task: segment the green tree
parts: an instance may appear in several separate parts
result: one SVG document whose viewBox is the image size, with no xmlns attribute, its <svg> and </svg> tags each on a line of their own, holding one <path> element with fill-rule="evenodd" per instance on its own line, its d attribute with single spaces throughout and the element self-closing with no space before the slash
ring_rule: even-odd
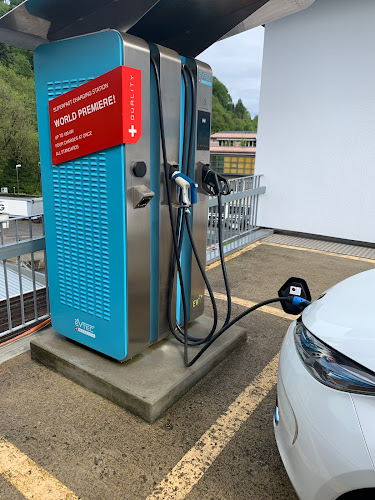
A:
<svg viewBox="0 0 375 500">
<path fill-rule="evenodd" d="M 35 98 L 25 77 L 17 76 L 10 68 L 6 68 L 0 64 L 0 185 L 12 187 L 16 180 L 16 172 L 15 165 L 20 162 L 22 166 L 19 172 L 20 176 L 20 191 L 32 194 L 40 192 L 39 181 L 39 160 L 38 141 L 35 108 Z M 13 87 L 10 82 L 19 81 L 19 86 Z"/>
<path fill-rule="evenodd" d="M 212 114 L 212 133 L 226 130 L 231 131 L 257 131 L 258 116 L 256 115 L 252 120 L 250 113 L 244 105 L 240 98 L 234 107 L 231 97 L 226 86 L 215 77 L 214 76 L 213 81 Z"/>
<path fill-rule="evenodd" d="M 240 98 L 234 108 L 234 112 L 237 117 L 241 119 L 251 118 L 249 111 L 246 108 L 243 103 L 241 99 Z"/>
<path fill-rule="evenodd" d="M 0 185 L 10 187 L 16 186 L 16 164 L 20 162 L 22 166 L 19 173 L 20 192 L 32 194 L 40 194 L 40 179 L 39 156 L 36 111 L 33 70 L 33 53 L 25 49 L 15 47 L 5 44 L 0 44 Z M 7 2 L 0 0 L 0 17 L 22 2 L 22 0 L 11 0 Z"/>
<path fill-rule="evenodd" d="M 225 85 L 221 82 L 215 77 L 213 77 L 213 93 L 217 98 L 222 107 L 226 110 L 231 111 L 233 110 L 233 104 L 232 99 Z"/>
<path fill-rule="evenodd" d="M 0 17 L 4 15 L 8 12 L 9 8 L 9 7 L 5 2 L 1 2 L 0 0 Z"/>
</svg>

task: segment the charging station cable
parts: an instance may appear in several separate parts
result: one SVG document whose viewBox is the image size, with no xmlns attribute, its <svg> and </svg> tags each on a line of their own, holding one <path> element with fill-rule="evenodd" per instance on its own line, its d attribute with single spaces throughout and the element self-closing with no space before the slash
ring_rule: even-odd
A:
<svg viewBox="0 0 375 500">
<path fill-rule="evenodd" d="M 179 329 L 183 337 L 182 339 L 176 331 L 172 324 L 170 307 L 172 294 L 171 287 L 169 287 L 168 314 L 168 320 L 170 331 L 178 341 L 184 343 L 184 355 L 185 365 L 188 367 L 192 366 L 202 355 L 221 335 L 242 318 L 261 307 L 272 303 L 281 302 L 287 302 L 291 303 L 302 310 L 310 304 L 310 301 L 295 296 L 279 297 L 263 301 L 246 310 L 231 320 L 229 320 L 231 314 L 227 312 L 226 324 L 215 333 L 217 322 L 217 311 L 216 304 L 213 293 L 197 251 L 192 233 L 188 210 L 187 206 L 183 208 L 183 213 L 181 218 L 181 209 L 178 213 L 179 217 L 179 229 L 176 229 L 174 221 L 170 190 L 163 113 L 160 80 L 158 68 L 155 60 L 151 56 L 151 63 L 154 69 L 157 88 L 160 130 L 164 173 L 172 236 L 174 256 L 172 260 L 172 270 L 177 266 L 183 313 L 183 325 Z M 214 325 L 207 337 L 200 339 L 192 337 L 187 334 L 187 312 L 186 297 L 183 280 L 183 275 L 180 262 L 180 256 L 182 245 L 183 231 L 184 233 L 183 222 L 184 220 L 195 258 L 208 290 L 214 309 Z M 204 344 L 198 353 L 189 362 L 188 355 L 188 347 Z M 186 66 L 191 80 L 193 90 L 194 88 L 194 78 L 190 69 Z M 192 142 L 194 141 L 189 140 L 188 158 L 191 158 Z M 222 248 L 221 249 L 222 264 L 223 262 L 226 275 L 225 262 L 223 256 Z M 193 136 L 193 124 L 191 124 L 190 135 L 191 139 Z M 216 186 L 219 187 L 219 180 L 216 176 Z M 219 245 L 222 247 L 222 236 L 219 240 Z M 219 224 L 223 223 L 220 218 Z M 171 272 L 172 277 L 175 274 Z"/>
<path fill-rule="evenodd" d="M 172 269 L 177 266 L 183 313 L 183 323 L 182 327 L 183 335 L 182 339 L 176 331 L 171 319 L 171 308 L 172 286 L 169 287 L 168 304 L 168 323 L 170 331 L 177 340 L 184 343 L 184 350 L 185 364 L 188 359 L 188 354 L 187 350 L 190 345 L 198 345 L 205 342 L 211 338 L 217 326 L 218 317 L 216 304 L 212 289 L 206 277 L 205 281 L 214 310 L 214 322 L 211 333 L 205 339 L 199 339 L 188 335 L 186 331 L 187 313 L 186 297 L 181 266 L 180 262 L 179 247 L 175 225 L 170 190 L 169 167 L 167 158 L 165 134 L 162 101 L 160 79 L 157 64 L 153 57 L 151 57 L 151 63 L 154 69 L 157 91 L 161 142 L 164 174 L 169 216 L 172 235 L 173 248 Z M 170 275 L 173 277 L 172 270 Z"/>
</svg>

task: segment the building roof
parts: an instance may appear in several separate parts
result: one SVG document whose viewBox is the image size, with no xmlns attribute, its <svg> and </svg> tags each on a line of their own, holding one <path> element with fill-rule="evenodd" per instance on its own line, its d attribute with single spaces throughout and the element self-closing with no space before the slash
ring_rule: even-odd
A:
<svg viewBox="0 0 375 500">
<path fill-rule="evenodd" d="M 0 196 L 0 200 L 3 201 L 10 201 L 8 200 L 17 201 L 43 201 L 43 198 L 40 196 L 32 196 L 34 197 L 26 196 L 19 196 L 21 197 L 13 196 L 5 196 L 4 193 L 1 193 Z"/>
<path fill-rule="evenodd" d="M 6 266 L 9 295 L 10 298 L 20 295 L 20 289 L 19 274 L 11 269 L 10 266 Z M 0 301 L 5 300 L 6 298 L 6 292 L 4 274 L 3 264 L 0 264 Z M 26 276 L 22 276 L 22 290 L 24 294 L 33 291 L 33 281 Z M 44 288 L 42 287 L 44 286 L 36 282 L 36 289 Z"/>
<path fill-rule="evenodd" d="M 220 154 L 233 153 L 242 154 L 255 155 L 256 153 L 256 148 L 254 147 L 232 146 L 211 146 L 210 148 L 210 152 L 213 153 L 222 153 Z"/>
<path fill-rule="evenodd" d="M 237 131 L 224 131 L 222 132 L 218 132 L 214 134 L 211 135 L 211 138 L 216 139 L 247 139 L 256 138 L 257 136 L 257 132 Z"/>
</svg>

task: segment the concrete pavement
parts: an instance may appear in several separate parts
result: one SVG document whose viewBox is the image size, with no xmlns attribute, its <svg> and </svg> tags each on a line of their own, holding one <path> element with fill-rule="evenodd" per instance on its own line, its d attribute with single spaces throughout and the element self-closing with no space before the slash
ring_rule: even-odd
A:
<svg viewBox="0 0 375 500">
<path fill-rule="evenodd" d="M 256 310 L 238 323 L 247 330 L 247 341 L 212 371 L 153 424 L 148 424 L 111 403 L 66 379 L 31 361 L 29 353 L 23 354 L 0 365 L 0 387 L 1 394 L 0 415 L 1 427 L 0 436 L 6 439 L 79 497 L 88 500 L 111 499 L 120 500 L 146 499 L 204 434 L 256 378 L 279 351 L 289 320 Z M 274 385 L 219 453 L 187 495 L 188 500 L 297 499 L 280 460 L 274 440 L 272 422 L 276 389 Z M 280 286 L 291 276 L 300 276 L 307 280 L 314 298 L 338 281 L 362 271 L 373 268 L 375 264 L 329 255 L 262 244 L 229 261 L 227 265 L 234 296 L 244 300 L 257 301 L 275 296 Z M 25 497 L 0 474 L 0 500 L 17 500 Z M 215 291 L 224 293 L 220 266 L 207 272 Z M 225 316 L 225 302 L 217 301 L 221 318 Z M 233 305 L 233 315 L 244 311 L 243 306 Z M 207 299 L 205 314 L 210 315 L 211 311 Z"/>
</svg>

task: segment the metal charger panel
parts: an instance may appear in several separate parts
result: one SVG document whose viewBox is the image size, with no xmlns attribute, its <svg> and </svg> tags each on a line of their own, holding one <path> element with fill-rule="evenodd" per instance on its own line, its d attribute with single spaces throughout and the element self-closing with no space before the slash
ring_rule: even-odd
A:
<svg viewBox="0 0 375 500">
<path fill-rule="evenodd" d="M 150 116 L 149 112 L 150 104 L 150 53 L 148 44 L 144 41 L 126 34 L 121 34 L 123 43 L 123 64 L 127 66 L 141 70 L 142 74 L 142 89 L 135 89 L 135 93 L 142 91 L 142 134 L 136 144 L 125 144 L 125 170 L 124 174 L 126 195 L 125 201 L 126 207 L 127 249 L 126 247 L 127 270 L 128 341 L 127 358 L 131 357 L 145 349 L 150 343 L 150 203 L 140 208 L 134 208 L 132 188 L 138 186 L 143 186 L 150 189 Z M 146 173 L 144 177 L 136 177 L 133 172 L 134 162 L 141 161 L 146 164 Z"/>
<path fill-rule="evenodd" d="M 198 161 L 206 164 L 210 163 L 209 141 L 211 120 L 212 98 L 212 70 L 208 65 L 197 60 L 188 59 L 187 64 L 193 73 L 195 78 L 196 94 L 196 114 L 194 122 L 195 130 L 194 178 L 198 185 L 198 199 L 197 203 L 193 208 L 193 235 L 199 256 L 204 267 L 206 263 L 206 251 L 208 208 L 208 195 L 202 188 L 202 171 L 198 165 Z M 193 320 L 203 314 L 204 308 L 204 300 L 205 284 L 193 254 L 191 264 L 191 288 L 190 311 L 190 320 Z"/>
<path fill-rule="evenodd" d="M 173 244 L 171 232 L 169 211 L 166 191 L 162 152 L 160 146 L 160 129 L 158 118 L 156 84 L 153 77 L 153 99 L 151 112 L 154 116 L 153 129 L 154 139 L 153 160 L 152 188 L 156 194 L 155 198 L 152 202 L 152 208 L 154 212 L 152 218 L 152 256 L 153 262 L 151 291 L 158 296 L 153 298 L 154 302 L 154 322 L 151 326 L 151 340 L 155 341 L 170 333 L 167 316 L 169 283 L 173 253 Z M 167 157 L 168 161 L 179 162 L 180 99 L 181 77 L 181 60 L 177 53 L 167 48 L 156 45 L 151 45 L 151 50 L 158 63 L 160 78 Z M 171 313 L 172 325 L 176 321 L 176 277 L 175 275 L 171 306 Z M 172 199 L 175 205 L 177 201 L 177 190 L 175 185 L 169 181 Z M 177 209 L 174 204 L 173 214 L 175 221 L 177 217 Z"/>
</svg>

